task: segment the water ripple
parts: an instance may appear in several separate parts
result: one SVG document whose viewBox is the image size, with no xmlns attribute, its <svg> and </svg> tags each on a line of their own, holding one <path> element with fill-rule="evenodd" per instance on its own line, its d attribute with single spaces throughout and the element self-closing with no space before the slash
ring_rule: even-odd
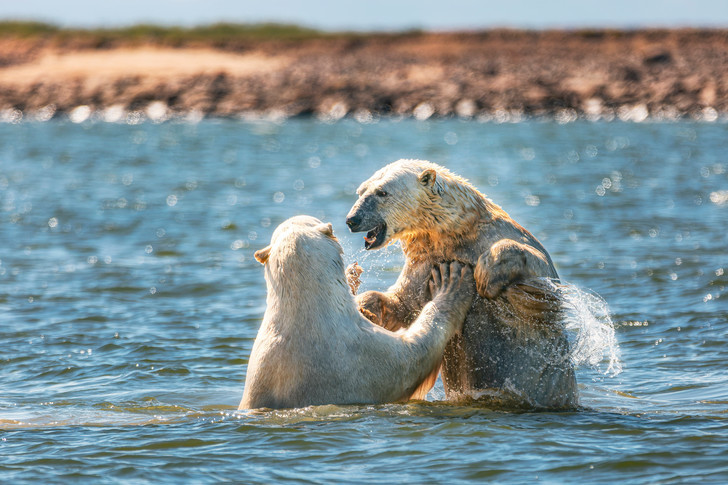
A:
<svg viewBox="0 0 728 485">
<path fill-rule="evenodd" d="M 0 124 L 0 367 L 0 482 L 242 483 L 536 482 L 724 483 L 728 478 L 728 379 L 725 372 L 728 269 L 725 204 L 720 203 L 728 183 L 724 153 L 728 126 L 721 123 L 545 123 L 489 124 L 451 120 L 320 123 L 293 119 L 284 124 L 248 123 L 230 120 L 136 125 L 51 123 Z M 465 176 L 539 238 L 549 250 L 565 282 L 582 406 L 574 412 L 543 413 L 445 401 L 440 381 L 426 401 L 378 406 L 321 406 L 292 410 L 237 412 L 251 347 L 267 303 L 262 269 L 252 254 L 267 244 L 276 225 L 292 215 L 306 213 L 332 222 L 348 262 L 358 261 L 364 268 L 361 291 L 393 285 L 404 263 L 399 246 L 375 252 L 364 251 L 361 235 L 351 235 L 343 222 L 358 185 L 384 163 L 403 156 L 432 159 Z"/>
</svg>

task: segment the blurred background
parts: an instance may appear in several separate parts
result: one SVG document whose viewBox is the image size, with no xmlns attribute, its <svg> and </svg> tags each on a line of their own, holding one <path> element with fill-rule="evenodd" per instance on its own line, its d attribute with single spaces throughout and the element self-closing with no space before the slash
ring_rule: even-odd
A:
<svg viewBox="0 0 728 485">
<path fill-rule="evenodd" d="M 80 122 L 92 116 L 110 121 L 215 116 L 283 118 L 313 114 L 332 121 L 347 116 L 365 120 L 382 113 L 426 119 L 432 116 L 508 120 L 544 116 L 567 122 L 575 118 L 628 120 L 693 118 L 715 120 L 728 110 L 726 75 L 728 71 L 727 37 L 728 3 L 716 1 L 614 1 L 606 8 L 597 2 L 566 1 L 547 6 L 537 1 L 420 3 L 416 2 L 318 2 L 311 4 L 180 0 L 117 2 L 102 5 L 87 1 L 57 2 L 34 0 L 27 2 L 3 2 L 0 11 L 0 73 L 0 118 L 9 121 L 23 118 L 46 120 L 62 114 Z"/>
</svg>

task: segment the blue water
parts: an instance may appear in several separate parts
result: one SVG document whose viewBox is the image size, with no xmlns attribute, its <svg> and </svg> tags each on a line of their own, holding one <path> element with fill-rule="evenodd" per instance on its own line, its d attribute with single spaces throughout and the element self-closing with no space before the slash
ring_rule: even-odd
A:
<svg viewBox="0 0 728 485">
<path fill-rule="evenodd" d="M 279 124 L 226 121 L 126 125 L 91 122 L 0 123 L 0 483 L 210 483 L 224 481 L 247 483 L 543 482 L 548 483 L 724 483 L 728 482 L 728 176 L 727 124 L 539 122 L 500 124 L 446 120 L 422 122 L 385 120 L 366 125 L 350 120 L 329 124 L 303 118 Z M 581 290 L 596 292 L 609 305 L 623 372 L 607 372 L 607 362 L 582 363 L 578 371 L 582 410 L 567 413 L 519 412 L 447 404 L 439 383 L 424 403 L 311 408 L 281 411 L 237 412 L 252 343 L 265 308 L 265 282 L 252 252 L 266 245 L 277 224 L 301 212 L 332 222 L 348 262 L 357 261 L 365 268 L 361 290 L 384 288 L 394 281 L 403 261 L 398 247 L 365 254 L 361 234 L 351 235 L 343 224 L 358 185 L 384 164 L 404 157 L 430 159 L 466 177 L 539 238 L 551 254 L 562 278 Z"/>
</svg>

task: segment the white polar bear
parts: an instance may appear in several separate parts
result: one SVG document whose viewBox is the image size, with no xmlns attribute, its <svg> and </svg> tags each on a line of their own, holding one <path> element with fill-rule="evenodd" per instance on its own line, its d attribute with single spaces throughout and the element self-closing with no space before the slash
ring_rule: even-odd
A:
<svg viewBox="0 0 728 485">
<path fill-rule="evenodd" d="M 331 225 L 309 216 L 296 216 L 282 223 L 274 232 L 269 246 L 256 252 L 255 259 L 264 264 L 267 287 L 267 308 L 249 360 L 243 396 L 239 409 L 264 408 L 289 408 L 328 404 L 369 404 L 395 402 L 413 397 L 423 398 L 437 374 L 446 344 L 460 329 L 475 293 L 475 286 L 471 267 L 459 263 L 443 264 L 433 269 L 429 289 L 432 299 L 409 328 L 395 333 L 373 324 L 360 313 L 345 273 L 341 247 L 333 234 Z"/>
</svg>

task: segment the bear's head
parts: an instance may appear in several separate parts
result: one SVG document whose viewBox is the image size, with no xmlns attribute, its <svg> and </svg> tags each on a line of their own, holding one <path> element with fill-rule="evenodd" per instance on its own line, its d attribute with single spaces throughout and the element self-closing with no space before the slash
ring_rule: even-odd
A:
<svg viewBox="0 0 728 485">
<path fill-rule="evenodd" d="M 337 239 L 334 235 L 332 225 L 321 221 L 311 216 L 296 216 L 285 221 L 278 226 L 271 237 L 271 243 L 266 247 L 255 252 L 254 256 L 257 261 L 266 266 L 266 279 L 286 285 L 291 284 L 306 284 L 306 281 L 313 282 L 319 280 L 324 281 L 332 279 L 332 275 L 343 274 L 343 251 Z M 303 285 L 302 290 L 307 287 Z"/>
<path fill-rule="evenodd" d="M 364 238 L 366 249 L 377 249 L 385 246 L 391 241 L 416 234 L 429 229 L 437 223 L 438 215 L 441 211 L 440 203 L 446 188 L 443 176 L 448 177 L 452 175 L 445 169 L 431 162 L 419 160 L 399 160 L 382 168 L 357 189 L 358 199 L 347 216 L 346 223 L 352 232 L 367 232 Z"/>
</svg>

